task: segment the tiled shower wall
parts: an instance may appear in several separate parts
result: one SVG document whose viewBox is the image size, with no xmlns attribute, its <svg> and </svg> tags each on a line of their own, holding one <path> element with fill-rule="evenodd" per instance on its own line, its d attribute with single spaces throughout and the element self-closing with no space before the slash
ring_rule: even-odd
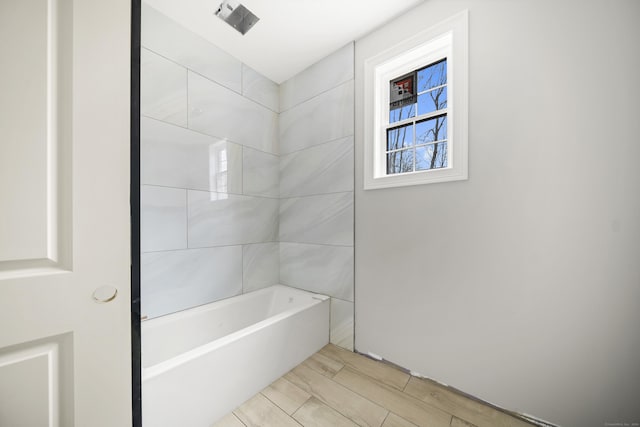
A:
<svg viewBox="0 0 640 427">
<path fill-rule="evenodd" d="M 142 290 L 142 315 L 150 318 L 188 308 L 278 283 L 279 279 L 278 223 L 279 219 L 278 86 L 253 70 L 150 7 L 143 6 L 141 115 Z"/>
<path fill-rule="evenodd" d="M 353 44 L 348 45 L 279 86 L 150 7 L 143 5 L 141 130 L 142 160 L 142 314 L 151 318 L 279 283 L 331 296 L 331 342 L 353 349 L 353 213 L 353 128 L 354 57 Z"/>
<path fill-rule="evenodd" d="M 354 276 L 354 153 L 354 46 L 349 44 L 280 85 L 280 231 L 280 280 L 283 284 L 331 296 L 331 342 L 353 350 Z"/>
</svg>

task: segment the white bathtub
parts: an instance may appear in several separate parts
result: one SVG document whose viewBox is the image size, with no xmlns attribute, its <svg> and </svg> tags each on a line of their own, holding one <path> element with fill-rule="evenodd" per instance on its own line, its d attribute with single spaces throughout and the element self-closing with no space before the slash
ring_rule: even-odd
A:
<svg viewBox="0 0 640 427">
<path fill-rule="evenodd" d="M 208 427 L 328 343 L 329 337 L 329 298 L 280 285 L 142 322 L 142 414 L 144 427 Z"/>
</svg>

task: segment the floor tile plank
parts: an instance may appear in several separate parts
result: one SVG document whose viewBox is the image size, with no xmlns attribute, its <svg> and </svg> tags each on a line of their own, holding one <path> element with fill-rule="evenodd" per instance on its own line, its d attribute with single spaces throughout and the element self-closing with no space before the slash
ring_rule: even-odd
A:
<svg viewBox="0 0 640 427">
<path fill-rule="evenodd" d="M 456 393 L 428 380 L 412 377 L 409 381 L 405 389 L 405 393 L 450 413 L 455 416 L 472 423 L 479 427 L 529 427 L 532 425 L 495 409 Z"/>
<path fill-rule="evenodd" d="M 339 371 L 343 368 L 344 364 L 341 363 L 320 353 L 316 353 L 310 357 L 303 362 L 312 369 L 330 378 L 331 378 Z"/>
<path fill-rule="evenodd" d="M 261 393 L 278 406 L 289 415 L 293 414 L 297 410 L 312 396 L 284 378 L 280 378 L 267 387 Z"/>
<path fill-rule="evenodd" d="M 259 393 L 236 409 L 233 413 L 248 427 L 300 427 L 300 425 L 277 406 L 261 394 Z"/>
<path fill-rule="evenodd" d="M 295 385 L 314 396 L 327 405 L 333 408 L 360 426 L 365 426 L 380 427 L 388 412 L 387 410 L 362 397 L 358 394 L 348 389 L 302 364 L 295 368 L 284 376 L 285 378 Z"/>
<path fill-rule="evenodd" d="M 451 421 L 451 427 L 478 427 L 473 424 L 467 422 L 461 419 L 454 416 Z"/>
<path fill-rule="evenodd" d="M 245 425 L 232 413 L 231 413 L 227 415 L 222 419 L 216 423 L 211 426 L 213 427 L 245 427 Z"/>
<path fill-rule="evenodd" d="M 409 380 L 410 375 L 402 371 L 387 364 L 382 363 L 350 351 L 338 347 L 330 344 L 321 349 L 319 353 L 352 368 L 354 370 L 369 376 L 381 382 L 402 391 Z"/>
<path fill-rule="evenodd" d="M 433 381 L 410 376 L 401 370 L 329 344 L 221 420 L 212 427 L 352 427 L 471 427 L 531 427 L 531 424 Z"/>
<path fill-rule="evenodd" d="M 357 392 L 368 399 L 413 423 L 421 427 L 449 427 L 451 418 L 451 415 L 420 400 L 414 398 L 394 388 L 376 381 L 367 376 L 353 370 L 351 368 L 345 367 L 334 377 L 334 381 L 352 390 L 357 390 Z"/>
<path fill-rule="evenodd" d="M 382 427 L 417 427 L 416 425 L 408 421 L 393 413 L 389 413 L 389 414 Z"/>
<path fill-rule="evenodd" d="M 323 403 L 315 397 L 311 397 L 304 405 L 293 414 L 293 418 L 305 427 L 358 427 L 358 425 L 328 406 Z"/>
</svg>

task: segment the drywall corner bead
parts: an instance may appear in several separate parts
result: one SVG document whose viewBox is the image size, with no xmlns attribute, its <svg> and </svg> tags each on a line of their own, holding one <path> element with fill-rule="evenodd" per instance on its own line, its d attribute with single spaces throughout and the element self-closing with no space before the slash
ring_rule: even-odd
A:
<svg viewBox="0 0 640 427">
<path fill-rule="evenodd" d="M 383 359 L 382 357 L 374 353 L 370 352 L 368 352 L 367 355 L 372 358 L 379 361 L 382 361 Z"/>
</svg>

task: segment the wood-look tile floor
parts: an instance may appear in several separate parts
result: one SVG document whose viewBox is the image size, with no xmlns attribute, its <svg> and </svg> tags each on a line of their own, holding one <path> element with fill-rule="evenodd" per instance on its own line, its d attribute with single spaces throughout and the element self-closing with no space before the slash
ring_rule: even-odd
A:
<svg viewBox="0 0 640 427">
<path fill-rule="evenodd" d="M 214 427 L 354 427 L 359 426 L 394 427 L 530 427 L 531 424 L 461 395 L 434 382 L 414 377 L 390 365 L 376 361 L 329 344 L 216 423 Z"/>
</svg>

